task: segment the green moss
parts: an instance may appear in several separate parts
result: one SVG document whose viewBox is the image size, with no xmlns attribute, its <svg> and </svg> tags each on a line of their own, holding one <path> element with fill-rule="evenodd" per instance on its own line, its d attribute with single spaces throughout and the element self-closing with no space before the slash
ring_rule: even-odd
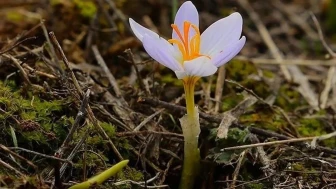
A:
<svg viewBox="0 0 336 189">
<path fill-rule="evenodd" d="M 291 166 L 293 171 L 304 171 L 306 169 L 303 164 L 299 163 L 293 163 Z"/>
<path fill-rule="evenodd" d="M 111 138 L 115 137 L 115 126 L 112 125 L 112 124 L 104 122 L 101 122 L 100 124 L 101 126 L 109 137 Z"/>
<path fill-rule="evenodd" d="M 250 133 L 246 130 L 242 130 L 237 128 L 230 128 L 228 132 L 228 137 L 225 139 L 218 139 L 217 136 L 217 129 L 213 129 L 210 131 L 210 135 L 208 137 L 209 140 L 215 140 L 216 144 L 214 148 L 211 149 L 209 154 L 207 157 L 208 159 L 212 159 L 217 163 L 222 164 L 226 164 L 228 163 L 238 155 L 242 150 L 235 150 L 225 151 L 223 152 L 219 150 L 225 147 L 236 146 L 246 144 L 245 139 L 248 133 Z"/>
<path fill-rule="evenodd" d="M 257 70 L 253 63 L 237 60 L 232 60 L 231 63 L 227 64 L 226 68 L 227 70 L 227 77 L 231 79 L 232 80 L 239 82 L 241 81 L 245 81 L 247 78 L 247 76 L 249 76 L 252 74 L 257 74 Z"/>
<path fill-rule="evenodd" d="M 263 189 L 264 187 L 265 186 L 261 183 L 251 183 L 247 185 L 247 188 L 250 189 Z"/>
<path fill-rule="evenodd" d="M 274 73 L 270 71 L 266 70 L 263 70 L 263 76 L 265 76 L 267 78 L 274 78 Z"/>
<path fill-rule="evenodd" d="M 79 10 L 81 15 L 84 17 L 88 18 L 92 18 L 96 13 L 97 12 L 97 8 L 94 2 L 90 0 L 73 0 L 74 3 Z"/>
<path fill-rule="evenodd" d="M 287 111 L 292 111 L 292 110 L 297 108 L 298 107 L 306 104 L 302 97 L 298 91 L 292 88 L 292 86 L 285 84 L 280 87 L 279 93 L 276 99 L 275 104 L 276 105 Z"/>
<path fill-rule="evenodd" d="M 330 0 L 328 1 L 327 12 L 327 16 L 325 20 L 327 27 L 329 32 L 334 33 L 336 32 L 336 11 L 335 13 L 336 5 L 336 0 Z"/>
<path fill-rule="evenodd" d="M 251 62 L 237 60 L 233 60 L 232 63 L 228 64 L 226 68 L 227 70 L 227 75 L 226 77 L 239 83 L 246 88 L 249 89 L 253 90 L 257 95 L 263 98 L 267 97 L 269 94 L 269 86 L 265 83 L 262 81 L 257 80 L 252 77 L 254 75 L 258 75 L 258 71 L 254 64 L 250 63 Z M 234 91 L 236 92 L 234 93 L 240 92 L 243 90 L 233 84 L 227 84 L 226 87 L 228 87 L 229 91 L 225 91 L 223 92 L 230 93 Z M 272 77 L 272 74 L 269 72 L 265 72 L 268 76 Z"/>
<path fill-rule="evenodd" d="M 39 95 L 32 95 L 28 93 L 23 95 L 21 90 L 12 83 L 10 81 L 7 86 L 0 82 L 0 106 L 5 113 L 0 115 L 0 119 L 6 120 L 5 125 L 11 126 L 15 129 L 19 145 L 20 146 L 32 148 L 36 144 L 44 144 L 49 146 L 51 141 L 63 140 L 67 133 L 67 129 L 64 127 L 64 123 L 70 118 L 61 115 L 65 104 L 63 100 L 44 100 L 39 98 Z M 0 137 L 6 137 L 10 132 L 10 127 L 2 127 L 3 132 L 0 133 Z M 26 99 L 22 96 L 27 96 Z M 57 145 L 57 142 L 52 144 Z"/>
<path fill-rule="evenodd" d="M 144 176 L 143 173 L 133 168 L 129 167 L 125 167 L 122 171 L 118 173 L 118 179 L 123 180 L 127 180 L 142 181 L 144 180 Z M 133 187 L 129 184 L 125 184 L 117 187 L 115 188 L 122 189 L 126 189 L 131 188 Z"/>
<path fill-rule="evenodd" d="M 173 84 L 174 86 L 178 86 L 183 87 L 183 82 L 180 80 L 176 78 L 177 77 L 172 75 L 172 74 L 167 74 L 161 77 L 161 82 L 167 84 Z"/>
<path fill-rule="evenodd" d="M 97 8 L 94 2 L 94 0 L 71 0 L 69 1 L 67 0 L 63 2 L 62 0 L 51 0 L 50 2 L 51 6 L 64 5 L 69 7 L 67 8 L 71 8 L 76 7 L 79 11 L 80 15 L 86 18 L 91 18 L 96 14 L 97 10 Z"/>
<path fill-rule="evenodd" d="M 233 108 L 240 103 L 243 99 L 244 98 L 243 95 L 241 95 L 237 93 L 231 93 L 230 95 L 226 96 L 222 99 L 222 111 L 226 111 L 231 109 Z"/>
<path fill-rule="evenodd" d="M 300 135 L 305 136 L 318 136 L 326 133 L 325 132 L 323 129 L 323 124 L 320 120 L 316 119 L 301 119 L 300 122 L 300 126 L 298 127 L 298 131 Z"/>
<path fill-rule="evenodd" d="M 267 129 L 273 131 L 277 131 L 281 128 L 284 128 L 288 126 L 288 124 L 286 120 L 284 120 L 283 116 L 278 113 L 273 111 L 267 107 L 264 107 L 262 110 L 254 112 L 240 116 L 239 120 L 241 124 L 248 125 L 256 125 L 261 128 Z M 255 109 L 257 108 L 256 106 Z"/>
<path fill-rule="evenodd" d="M 25 17 L 23 15 L 16 11 L 10 11 L 6 13 L 6 19 L 13 22 L 19 22 L 23 21 Z"/>
<path fill-rule="evenodd" d="M 314 136 L 318 136 L 322 135 L 327 134 L 327 131 L 325 130 L 325 126 L 324 122 L 320 119 L 316 118 L 304 118 L 299 120 L 300 125 L 297 129 L 298 133 L 303 137 Z M 334 137 L 320 142 L 329 147 L 334 148 L 336 144 L 336 140 Z M 320 114 L 321 114 L 321 112 L 317 113 Z"/>
<path fill-rule="evenodd" d="M 97 170 L 93 172 L 96 172 L 104 171 L 99 169 L 104 167 L 104 162 L 109 160 L 108 159 L 108 158 L 102 154 L 100 153 L 98 153 L 98 155 L 94 153 L 88 152 L 87 151 L 85 155 L 85 160 L 82 158 L 79 159 L 74 165 L 74 167 L 78 168 L 80 171 L 81 167 L 82 169 L 85 162 L 86 165 L 88 169 L 89 168 L 91 170 Z M 80 156 L 77 157 L 83 157 L 82 154 L 85 153 L 84 151 L 82 151 Z M 96 173 L 92 173 L 94 174 Z"/>
</svg>

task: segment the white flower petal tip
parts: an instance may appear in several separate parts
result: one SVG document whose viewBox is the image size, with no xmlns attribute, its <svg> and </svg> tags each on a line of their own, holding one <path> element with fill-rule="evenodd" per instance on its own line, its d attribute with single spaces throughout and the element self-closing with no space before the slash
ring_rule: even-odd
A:
<svg viewBox="0 0 336 189">
<path fill-rule="evenodd" d="M 228 16 L 227 17 L 232 19 L 241 24 L 243 23 L 243 20 L 241 14 L 239 12 L 235 12 L 233 13 Z"/>
<path fill-rule="evenodd" d="M 184 21 L 188 21 L 197 26 L 199 25 L 199 15 L 197 10 L 194 4 L 190 1 L 187 1 L 181 5 L 177 12 L 175 16 L 175 21 L 173 22 L 179 26 L 184 26 L 182 25 Z"/>
<path fill-rule="evenodd" d="M 212 64 L 210 59 L 208 57 L 203 56 L 199 57 L 189 61 L 185 61 L 183 66 L 185 70 L 181 71 L 175 71 L 175 73 L 178 78 L 178 79 L 182 79 L 187 76 L 192 76 L 205 77 L 211 75 L 212 75 L 216 72 L 218 68 Z"/>
<path fill-rule="evenodd" d="M 130 26 L 133 32 L 138 39 L 142 42 L 145 35 L 147 35 L 154 38 L 159 38 L 159 35 L 152 31 L 142 26 L 136 22 L 131 18 L 129 18 L 129 20 Z"/>
<path fill-rule="evenodd" d="M 184 28 L 184 22 L 187 21 L 194 25 L 198 27 L 199 25 L 199 15 L 197 10 L 194 4 L 190 1 L 187 1 L 183 3 L 178 10 L 175 16 L 174 24 L 177 25 L 178 28 Z M 173 30 L 172 36 L 173 40 L 175 38 L 176 40 L 177 36 L 177 35 L 175 31 Z M 192 36 L 194 34 L 192 30 L 191 29 L 190 34 Z"/>
<path fill-rule="evenodd" d="M 225 46 L 223 52 L 220 53 L 212 59 L 212 64 L 218 67 L 219 67 L 231 60 L 231 59 L 239 53 L 244 46 L 246 42 L 246 38 L 244 35 L 240 40 L 232 44 Z"/>
<path fill-rule="evenodd" d="M 217 21 L 211 25 L 202 33 L 201 38 L 201 53 L 204 54 L 211 56 L 211 57 L 221 51 L 222 51 L 224 46 L 229 45 L 238 41 L 241 36 L 243 24 L 243 20 L 241 15 L 237 12 L 235 12 L 228 16 Z"/>
</svg>

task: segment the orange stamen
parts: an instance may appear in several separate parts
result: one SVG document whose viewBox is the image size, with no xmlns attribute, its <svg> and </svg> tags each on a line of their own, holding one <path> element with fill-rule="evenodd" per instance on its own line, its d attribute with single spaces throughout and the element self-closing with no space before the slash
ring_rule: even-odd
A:
<svg viewBox="0 0 336 189">
<path fill-rule="evenodd" d="M 178 47 L 183 57 L 186 57 L 187 55 L 185 51 L 184 46 L 181 41 L 180 41 L 176 39 L 171 39 L 167 41 L 172 44 L 176 44 Z"/>
<path fill-rule="evenodd" d="M 171 26 L 178 36 L 182 42 L 183 44 L 184 42 L 184 41 L 181 33 L 179 29 L 176 24 L 171 24 Z"/>
<path fill-rule="evenodd" d="M 178 39 L 173 39 L 167 40 L 172 44 L 176 44 L 181 53 L 183 58 L 183 62 L 197 58 L 201 56 L 205 56 L 209 58 L 210 60 L 210 56 L 200 54 L 200 43 L 201 41 L 199 28 L 195 25 L 187 21 L 186 20 L 183 24 L 183 36 L 180 29 L 176 24 L 172 24 L 171 26 L 177 35 Z M 191 28 L 195 31 L 195 35 L 193 36 L 189 36 L 190 34 L 190 28 Z"/>
<path fill-rule="evenodd" d="M 189 43 L 188 45 L 189 41 L 189 32 L 191 23 L 189 22 L 184 22 L 184 44 L 186 53 L 189 54 Z"/>
</svg>

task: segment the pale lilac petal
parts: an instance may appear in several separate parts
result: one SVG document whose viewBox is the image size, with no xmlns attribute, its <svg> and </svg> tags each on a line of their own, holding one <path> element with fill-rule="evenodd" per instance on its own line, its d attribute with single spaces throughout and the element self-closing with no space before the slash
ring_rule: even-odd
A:
<svg viewBox="0 0 336 189">
<path fill-rule="evenodd" d="M 185 61 L 183 65 L 184 69 L 183 71 L 175 71 L 175 73 L 178 78 L 178 79 L 182 79 L 186 76 L 194 76 L 205 77 L 213 74 L 217 71 L 217 67 L 212 64 L 210 59 L 204 56 L 200 56 L 202 57 L 199 57 L 189 61 Z"/>
<path fill-rule="evenodd" d="M 201 38 L 201 54 L 205 54 L 211 57 L 224 49 L 221 47 L 224 47 L 239 40 L 240 37 L 242 32 L 242 26 L 243 22 L 242 18 L 240 14 L 236 12 L 230 15 L 229 16 L 219 20 L 210 26 L 202 33 Z"/>
<path fill-rule="evenodd" d="M 175 59 L 174 55 L 176 54 L 174 51 L 175 49 L 169 42 L 162 38 L 154 38 L 147 35 L 145 35 L 142 40 L 144 48 L 149 55 L 155 60 L 161 64 L 169 68 L 174 71 L 180 70 L 182 69 L 182 65 Z"/>
<path fill-rule="evenodd" d="M 142 26 L 133 20 L 134 19 L 129 18 L 129 20 L 130 26 L 132 30 L 135 35 L 141 42 L 143 41 L 143 37 L 146 35 L 147 35 L 154 38 L 159 38 L 159 35 L 152 31 Z"/>
<path fill-rule="evenodd" d="M 187 21 L 193 24 L 198 27 L 199 25 L 199 17 L 198 12 L 196 8 L 191 1 L 185 1 L 187 2 L 183 3 L 177 12 L 175 18 L 174 24 L 176 24 L 182 33 L 183 36 L 183 34 L 184 22 Z M 179 39 L 175 31 L 173 31 L 172 36 L 173 39 Z M 195 32 L 191 27 L 190 31 L 189 36 L 193 36 L 195 33 Z"/>
<path fill-rule="evenodd" d="M 246 41 L 246 39 L 244 35 L 240 40 L 235 43 L 228 45 L 223 48 L 223 51 L 218 54 L 211 59 L 213 65 L 217 66 L 215 67 L 219 67 L 221 66 L 229 61 L 240 52 L 244 45 Z"/>
</svg>

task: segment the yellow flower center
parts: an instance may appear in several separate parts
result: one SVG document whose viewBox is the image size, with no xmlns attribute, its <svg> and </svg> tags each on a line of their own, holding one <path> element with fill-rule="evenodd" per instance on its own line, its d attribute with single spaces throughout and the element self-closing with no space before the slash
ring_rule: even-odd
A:
<svg viewBox="0 0 336 189">
<path fill-rule="evenodd" d="M 201 40 L 199 28 L 195 25 L 187 21 L 185 21 L 183 27 L 183 34 L 180 30 L 176 24 L 172 24 L 171 26 L 176 33 L 179 39 L 173 39 L 167 40 L 172 44 L 176 44 L 180 51 L 182 55 L 184 61 L 192 60 L 201 56 L 205 56 L 205 55 L 200 54 L 200 38 Z M 190 35 L 189 37 L 190 32 L 189 32 L 191 28 L 195 31 L 195 35 L 191 37 Z M 206 56 L 207 57 L 210 59 L 210 57 Z"/>
</svg>

